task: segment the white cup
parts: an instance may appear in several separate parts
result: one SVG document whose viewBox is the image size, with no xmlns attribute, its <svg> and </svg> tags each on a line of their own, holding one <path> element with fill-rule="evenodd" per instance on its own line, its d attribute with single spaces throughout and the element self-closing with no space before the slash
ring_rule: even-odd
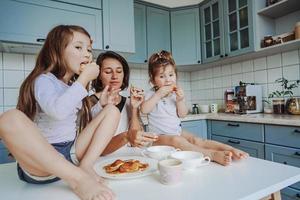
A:
<svg viewBox="0 0 300 200">
<path fill-rule="evenodd" d="M 170 155 L 178 150 L 178 149 L 175 148 L 171 146 L 165 146 L 161 145 L 163 146 L 152 146 L 145 149 L 141 152 L 142 155 L 146 157 L 148 157 L 159 160 L 167 159 L 169 156 Z"/>
<path fill-rule="evenodd" d="M 167 185 L 173 185 L 179 183 L 182 179 L 182 161 L 175 159 L 165 159 L 167 160 L 162 160 L 158 162 L 158 167 L 160 175 L 160 182 Z"/>
<path fill-rule="evenodd" d="M 199 152 L 189 151 L 179 151 L 174 153 L 169 157 L 176 159 L 181 160 L 183 164 L 183 168 L 186 169 L 195 169 L 201 166 L 204 166 L 209 164 L 211 160 L 210 159 L 208 156 L 204 156 L 203 154 Z"/>
<path fill-rule="evenodd" d="M 210 105 L 211 113 L 217 113 L 218 111 L 218 104 L 212 104 Z"/>
</svg>

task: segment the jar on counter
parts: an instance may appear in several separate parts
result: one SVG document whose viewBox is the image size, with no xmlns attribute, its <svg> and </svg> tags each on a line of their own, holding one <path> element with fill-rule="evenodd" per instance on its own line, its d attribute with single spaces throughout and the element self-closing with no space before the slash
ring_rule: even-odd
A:
<svg viewBox="0 0 300 200">
<path fill-rule="evenodd" d="M 234 104 L 235 106 L 234 97 L 234 89 L 226 89 L 224 96 L 225 104 L 225 112 L 232 113 L 234 112 Z"/>
</svg>

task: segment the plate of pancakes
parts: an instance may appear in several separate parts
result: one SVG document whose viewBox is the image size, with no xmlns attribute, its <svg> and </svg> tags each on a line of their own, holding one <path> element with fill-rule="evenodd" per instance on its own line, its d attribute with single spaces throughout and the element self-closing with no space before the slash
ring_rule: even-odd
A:
<svg viewBox="0 0 300 200">
<path fill-rule="evenodd" d="M 122 157 L 118 157 L 104 158 L 96 162 L 94 166 L 94 171 L 95 169 L 96 173 L 102 177 L 110 179 L 130 179 L 137 178 L 149 175 L 157 171 L 157 160 L 145 157 L 137 156 L 120 156 Z"/>
</svg>

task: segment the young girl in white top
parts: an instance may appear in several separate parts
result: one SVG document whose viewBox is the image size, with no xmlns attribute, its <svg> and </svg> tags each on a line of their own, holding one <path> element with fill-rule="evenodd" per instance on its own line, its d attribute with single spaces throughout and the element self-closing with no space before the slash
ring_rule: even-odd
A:
<svg viewBox="0 0 300 200">
<path fill-rule="evenodd" d="M 111 51 L 106 51 L 98 56 L 96 63 L 99 65 L 100 71 L 98 78 L 93 81 L 93 87 L 95 91 L 94 99 L 96 104 L 92 107 L 93 116 L 96 116 L 105 107 L 110 104 L 117 106 L 121 113 L 120 121 L 116 133 L 102 154 L 109 154 L 113 153 L 115 154 L 134 151 L 134 148 L 130 148 L 127 146 L 139 147 L 143 146 L 147 143 L 151 143 L 157 139 L 157 136 L 150 133 L 144 132 L 140 122 L 139 107 L 144 99 L 144 90 L 132 86 L 130 89 L 130 96 L 125 92 L 129 85 L 130 71 L 128 63 L 122 56 L 115 52 Z M 119 92 L 122 91 L 123 95 Z"/>
<path fill-rule="evenodd" d="M 85 98 L 88 94 L 86 88 L 91 80 L 96 78 L 99 72 L 99 68 L 92 60 L 91 48 L 92 42 L 89 34 L 81 27 L 76 26 L 60 25 L 50 31 L 38 56 L 35 67 L 23 83 L 20 89 L 17 110 L 11 110 L 0 116 L 0 136 L 9 150 L 18 161 L 18 174 L 20 179 L 26 182 L 37 184 L 50 183 L 62 179 L 67 182 L 77 195 L 82 199 L 114 199 L 114 194 L 95 173 L 92 168 L 95 161 L 101 154 L 112 137 L 117 127 L 120 115 L 118 109 L 113 106 L 108 106 L 95 118 L 91 122 L 88 105 Z M 76 122 L 79 110 L 80 112 L 81 126 L 80 133 L 76 136 L 77 128 Z"/>
<path fill-rule="evenodd" d="M 150 132 L 160 133 L 158 140 L 155 144 L 158 145 L 170 145 L 183 150 L 198 151 L 211 158 L 211 160 L 223 165 L 229 165 L 232 159 L 240 159 L 248 156 L 248 154 L 242 151 L 225 144 L 210 140 L 204 140 L 193 135 L 181 129 L 181 122 L 179 118 L 187 116 L 188 110 L 185 104 L 184 92 L 177 84 L 177 72 L 174 61 L 170 53 L 166 51 L 162 51 L 152 55 L 149 60 L 148 71 L 151 83 L 154 87 L 146 94 L 145 99 L 141 106 L 141 112 L 148 115 L 148 123 Z"/>
</svg>

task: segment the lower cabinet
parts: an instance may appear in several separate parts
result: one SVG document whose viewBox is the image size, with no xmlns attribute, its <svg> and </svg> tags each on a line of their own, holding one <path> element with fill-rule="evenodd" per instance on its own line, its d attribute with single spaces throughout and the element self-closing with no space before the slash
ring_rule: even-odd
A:
<svg viewBox="0 0 300 200">
<path fill-rule="evenodd" d="M 281 189 L 281 194 L 282 200 L 299 200 L 300 198 L 300 190 L 296 190 L 289 187 L 287 188 L 286 188 L 282 190 Z"/>
<path fill-rule="evenodd" d="M 210 126 L 208 127 L 210 128 L 209 132 L 211 139 L 219 142 L 224 143 L 247 152 L 250 156 L 259 158 L 264 159 L 264 124 L 257 124 L 240 122 L 226 121 L 221 121 L 213 120 L 208 122 Z"/>
<path fill-rule="evenodd" d="M 193 121 L 188 121 L 182 122 L 182 129 L 192 133 L 201 138 L 205 139 L 209 138 L 207 136 L 207 120 L 197 120 Z"/>
<path fill-rule="evenodd" d="M 219 142 L 224 143 L 249 153 L 250 156 L 258 158 L 264 159 L 264 145 L 263 143 L 248 141 L 246 140 L 220 136 L 212 135 L 212 140 L 218 141 Z"/>
</svg>

